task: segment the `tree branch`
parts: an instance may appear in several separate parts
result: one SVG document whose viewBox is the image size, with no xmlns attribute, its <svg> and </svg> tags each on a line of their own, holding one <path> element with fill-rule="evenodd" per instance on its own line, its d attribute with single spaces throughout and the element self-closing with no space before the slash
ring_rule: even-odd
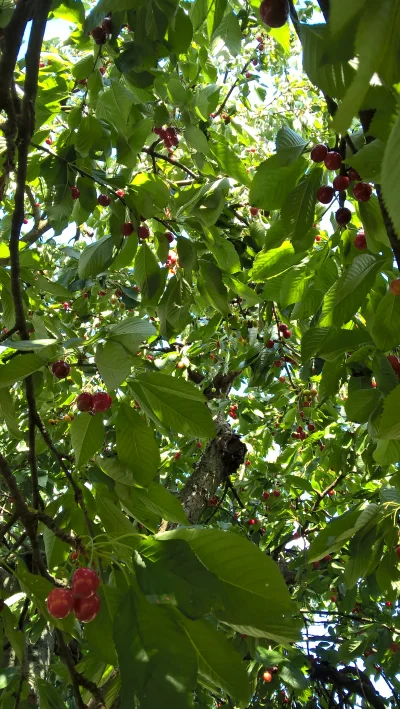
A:
<svg viewBox="0 0 400 709">
<path fill-rule="evenodd" d="M 165 161 L 180 169 L 193 178 L 197 181 L 201 181 L 202 178 L 196 174 L 182 163 L 170 157 L 158 152 L 151 148 L 143 148 L 142 152 L 148 155 L 153 158 L 160 159 Z"/>
</svg>

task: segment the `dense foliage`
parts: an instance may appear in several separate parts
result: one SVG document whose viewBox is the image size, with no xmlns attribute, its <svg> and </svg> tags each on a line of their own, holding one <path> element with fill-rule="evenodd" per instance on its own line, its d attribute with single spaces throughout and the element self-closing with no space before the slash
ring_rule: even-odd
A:
<svg viewBox="0 0 400 709">
<path fill-rule="evenodd" d="M 400 705 L 400 541 L 400 358 L 400 202 L 398 196 L 400 153 L 400 12 L 397 0 L 263 0 L 234 0 L 99 0 L 97 5 L 79 0 L 3 0 L 0 11 L 0 259 L 1 316 L 0 417 L 0 709 L 77 707 L 137 709 L 289 706 L 314 708 Z M 65 39 L 43 39 L 46 25 L 52 37 L 59 29 Z"/>
</svg>

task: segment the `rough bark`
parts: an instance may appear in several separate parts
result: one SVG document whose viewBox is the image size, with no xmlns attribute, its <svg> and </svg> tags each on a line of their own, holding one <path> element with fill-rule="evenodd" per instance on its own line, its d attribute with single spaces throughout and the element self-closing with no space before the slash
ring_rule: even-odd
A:
<svg viewBox="0 0 400 709">
<path fill-rule="evenodd" d="M 243 464 L 247 448 L 238 435 L 233 432 L 231 427 L 221 415 L 216 418 L 216 428 L 217 436 L 208 443 L 200 460 L 195 467 L 192 474 L 179 494 L 179 498 L 190 522 L 196 525 L 209 500 L 215 493 L 218 487 L 224 484 L 228 477 L 237 472 L 239 466 Z M 177 525 L 169 525 L 166 521 L 161 524 L 160 532 L 172 528 Z"/>
</svg>

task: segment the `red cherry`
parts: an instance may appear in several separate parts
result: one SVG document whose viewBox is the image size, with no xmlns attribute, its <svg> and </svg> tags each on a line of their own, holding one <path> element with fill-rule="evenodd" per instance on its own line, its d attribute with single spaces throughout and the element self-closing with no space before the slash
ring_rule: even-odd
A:
<svg viewBox="0 0 400 709">
<path fill-rule="evenodd" d="M 107 34 L 111 34 L 112 32 L 112 25 L 111 18 L 109 17 L 105 17 L 102 22 L 102 25 L 101 25 L 103 29 Z"/>
<path fill-rule="evenodd" d="M 328 148 L 323 144 L 318 144 L 314 146 L 314 147 L 311 151 L 310 156 L 312 161 L 316 163 L 320 163 L 323 162 L 328 152 Z"/>
<path fill-rule="evenodd" d="M 323 186 L 318 189 L 317 196 L 318 201 L 323 204 L 329 204 L 332 200 L 334 196 L 334 191 L 333 187 L 327 186 Z"/>
<path fill-rule="evenodd" d="M 97 199 L 98 204 L 104 207 L 108 207 L 111 201 L 111 200 L 109 196 L 105 194 L 100 194 Z"/>
<path fill-rule="evenodd" d="M 315 425 L 313 423 L 309 423 L 307 427 L 308 431 L 311 432 L 315 431 Z"/>
<path fill-rule="evenodd" d="M 111 407 L 112 403 L 112 398 L 108 393 L 104 392 L 98 392 L 93 395 L 92 400 L 92 408 L 94 412 L 102 412 L 107 411 Z"/>
<path fill-rule="evenodd" d="M 399 558 L 400 558 L 400 547 L 399 545 L 396 549 L 396 553 Z"/>
<path fill-rule="evenodd" d="M 282 375 L 282 376 L 279 377 L 279 381 L 282 383 L 284 383 L 286 381 L 286 377 Z"/>
<path fill-rule="evenodd" d="M 264 51 L 264 44 L 262 43 L 260 43 L 257 48 L 258 51 L 260 52 Z"/>
<path fill-rule="evenodd" d="M 165 231 L 165 236 L 167 239 L 169 243 L 171 243 L 173 242 L 175 238 L 173 233 L 169 231 L 167 231 L 166 233 Z"/>
<path fill-rule="evenodd" d="M 333 182 L 333 186 L 335 190 L 339 191 L 343 191 L 347 189 L 350 184 L 350 178 L 345 175 L 338 175 L 334 178 Z"/>
<path fill-rule="evenodd" d="M 103 77 L 106 72 L 106 67 L 102 66 L 99 69 L 100 72 Z"/>
<path fill-rule="evenodd" d="M 280 490 L 275 489 L 274 491 L 273 489 L 273 495 L 276 497 L 280 497 L 281 493 Z"/>
<path fill-rule="evenodd" d="M 399 651 L 399 647 L 400 647 L 398 643 L 397 642 L 393 642 L 389 645 L 389 649 L 394 653 L 397 653 Z"/>
<path fill-rule="evenodd" d="M 23 224 L 28 224 L 28 221 L 30 221 L 26 218 L 23 219 Z"/>
<path fill-rule="evenodd" d="M 354 185 L 353 194 L 356 200 L 360 202 L 368 202 L 372 195 L 372 186 L 368 183 L 363 182 L 359 182 Z"/>
<path fill-rule="evenodd" d="M 343 208 L 339 208 L 336 213 L 335 216 L 336 221 L 339 226 L 346 226 L 351 220 L 351 213 L 349 209 L 344 207 Z"/>
<path fill-rule="evenodd" d="M 107 33 L 104 29 L 103 27 L 99 26 L 97 27 L 96 27 L 91 31 L 91 35 L 97 45 L 102 45 L 106 43 L 107 39 Z"/>
<path fill-rule="evenodd" d="M 182 455 L 181 451 L 179 451 L 175 453 L 174 456 L 173 456 L 175 460 L 178 460 L 181 456 Z"/>
<path fill-rule="evenodd" d="M 386 607 L 392 607 L 392 605 L 393 605 L 391 601 L 386 601 L 385 604 Z"/>
<path fill-rule="evenodd" d="M 51 616 L 60 619 L 66 618 L 71 611 L 72 611 L 74 603 L 73 593 L 68 589 L 54 588 L 49 594 L 46 602 L 48 610 Z"/>
<path fill-rule="evenodd" d="M 400 378 L 400 362 L 398 358 L 394 355 L 389 355 L 388 354 L 387 359 L 399 378 Z"/>
<path fill-rule="evenodd" d="M 331 490 L 330 490 L 328 494 L 330 495 L 328 496 L 334 496 L 335 494 L 335 490 L 333 489 Z"/>
<path fill-rule="evenodd" d="M 274 346 L 274 341 L 271 339 L 267 341 L 266 346 L 268 348 L 273 348 Z"/>
<path fill-rule="evenodd" d="M 316 235 L 315 240 L 316 242 L 320 242 L 321 241 L 321 237 L 320 235 Z"/>
<path fill-rule="evenodd" d="M 304 403 L 303 401 L 303 405 L 306 409 L 307 408 L 311 406 L 311 402 L 309 401 L 305 401 Z"/>
<path fill-rule="evenodd" d="M 120 189 L 117 189 L 115 192 L 115 193 L 118 197 L 122 198 L 126 195 L 125 194 L 124 190 Z"/>
<path fill-rule="evenodd" d="M 72 583 L 71 587 L 72 593 L 75 598 L 86 598 L 92 595 L 98 588 L 100 584 L 100 580 L 98 574 L 93 569 L 85 567 L 80 567 L 75 572 L 72 579 Z"/>
<path fill-rule="evenodd" d="M 247 79 L 251 79 L 252 77 L 252 76 L 251 72 L 246 72 L 245 76 L 246 76 Z"/>
<path fill-rule="evenodd" d="M 286 339 L 290 339 L 291 335 L 291 331 L 290 330 L 286 330 L 282 332 L 283 337 Z"/>
<path fill-rule="evenodd" d="M 268 683 L 272 681 L 273 677 L 271 673 L 272 672 L 266 671 L 263 674 L 263 680 Z"/>
<path fill-rule="evenodd" d="M 319 562 L 320 561 L 314 561 L 313 563 L 313 567 L 316 569 L 318 569 L 320 565 Z"/>
<path fill-rule="evenodd" d="M 282 365 L 282 364 L 281 360 L 275 360 L 277 361 L 273 361 L 275 362 L 273 363 L 276 368 L 280 368 Z"/>
<path fill-rule="evenodd" d="M 356 235 L 353 242 L 355 247 L 359 250 L 363 250 L 367 249 L 367 243 L 365 234 L 362 230 L 356 234 Z"/>
<path fill-rule="evenodd" d="M 249 526 L 253 526 L 257 524 L 257 520 L 253 518 L 254 519 L 250 519 L 247 521 L 247 525 Z"/>
<path fill-rule="evenodd" d="M 247 460 L 246 462 L 245 460 L 245 466 L 248 467 L 251 465 L 251 461 Z"/>
<path fill-rule="evenodd" d="M 78 86 L 79 85 L 86 86 L 87 84 L 87 78 L 83 78 L 85 79 L 81 79 L 77 81 Z"/>
<path fill-rule="evenodd" d="M 278 331 L 283 333 L 284 332 L 288 329 L 288 326 L 286 324 L 282 323 L 280 323 L 278 327 Z"/>
<path fill-rule="evenodd" d="M 339 152 L 333 151 L 328 151 L 324 159 L 324 162 L 327 169 L 332 171 L 337 170 L 340 168 L 342 162 L 342 158 Z"/>
<path fill-rule="evenodd" d="M 79 199 L 80 196 L 80 192 L 78 188 L 74 186 L 72 187 L 71 188 L 71 195 L 73 200 L 75 200 Z"/>
<path fill-rule="evenodd" d="M 252 216 L 257 216 L 259 212 L 259 209 L 255 207 L 250 207 L 249 211 Z"/>
<path fill-rule="evenodd" d="M 82 412 L 87 412 L 93 409 L 93 398 L 91 393 L 87 392 L 83 392 L 77 396 L 76 403 L 77 409 Z"/>
<path fill-rule="evenodd" d="M 360 175 L 358 173 L 354 168 L 350 168 L 348 172 L 349 177 L 350 181 L 360 181 L 361 179 Z"/>
<path fill-rule="evenodd" d="M 199 449 L 203 448 L 202 447 L 202 443 L 203 442 L 199 441 L 196 443 L 196 447 Z"/>
<path fill-rule="evenodd" d="M 329 562 L 330 562 L 332 558 L 330 554 L 326 555 L 323 559 L 323 561 L 328 563 Z"/>
<path fill-rule="evenodd" d="M 400 279 L 395 279 L 391 281 L 389 285 L 389 289 L 392 294 L 396 296 L 400 295 Z"/>
<path fill-rule="evenodd" d="M 70 365 L 66 362 L 62 360 L 61 360 L 54 362 L 52 366 L 52 371 L 55 376 L 59 379 L 61 379 L 65 378 L 69 375 L 70 371 Z"/>
<path fill-rule="evenodd" d="M 150 235 L 150 231 L 148 227 L 145 225 L 140 225 L 138 231 L 138 238 L 142 240 L 146 240 L 149 236 Z"/>
<path fill-rule="evenodd" d="M 78 621 L 83 622 L 91 622 L 97 615 L 99 611 L 101 603 L 98 595 L 94 593 L 94 594 L 89 597 L 83 598 L 76 598 L 74 601 L 74 614 Z"/>
<path fill-rule="evenodd" d="M 134 228 L 132 222 L 127 222 L 123 224 L 122 223 L 121 231 L 124 236 L 128 236 L 132 234 L 134 230 Z"/>
<path fill-rule="evenodd" d="M 52 145 L 52 141 L 53 142 L 51 138 L 49 136 L 45 141 L 46 144 L 48 145 Z"/>
<path fill-rule="evenodd" d="M 270 498 L 270 493 L 266 491 L 265 490 L 262 494 L 262 499 L 264 499 L 265 500 Z"/>
<path fill-rule="evenodd" d="M 337 597 L 334 595 L 332 595 L 330 599 L 333 603 L 336 603 L 337 601 Z"/>
<path fill-rule="evenodd" d="M 40 62 L 39 64 L 39 68 L 43 68 L 45 67 L 45 63 L 44 62 Z"/>
</svg>

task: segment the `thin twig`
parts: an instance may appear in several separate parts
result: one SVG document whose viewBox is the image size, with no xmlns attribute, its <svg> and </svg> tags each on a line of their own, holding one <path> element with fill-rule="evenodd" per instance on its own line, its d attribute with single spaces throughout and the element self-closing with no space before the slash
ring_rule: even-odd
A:
<svg viewBox="0 0 400 709">
<path fill-rule="evenodd" d="M 171 164 L 185 172 L 191 177 L 197 181 L 201 180 L 201 176 L 198 176 L 182 163 L 172 158 L 161 153 L 155 151 L 151 148 L 143 148 L 142 151 L 153 158 L 161 159 Z"/>
</svg>

